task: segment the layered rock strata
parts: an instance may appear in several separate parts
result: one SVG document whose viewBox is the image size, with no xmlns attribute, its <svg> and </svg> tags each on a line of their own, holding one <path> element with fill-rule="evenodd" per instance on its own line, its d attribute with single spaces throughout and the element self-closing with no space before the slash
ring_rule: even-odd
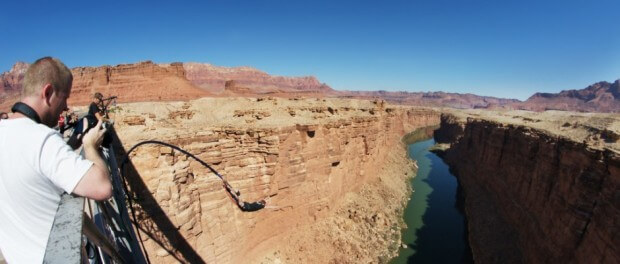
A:
<svg viewBox="0 0 620 264">
<path fill-rule="evenodd" d="M 187 102 L 124 104 L 115 117 L 117 132 L 125 150 L 141 140 L 157 139 L 180 146 L 209 163 L 240 191 L 242 199 L 251 201 L 267 198 L 267 208 L 251 213 L 241 212 L 231 200 L 217 177 L 197 162 L 167 147 L 145 146 L 132 153 L 133 179 L 132 188 L 135 193 L 143 238 L 151 260 L 156 263 L 183 262 L 234 263 L 270 262 L 279 263 L 334 263 L 385 262 L 395 253 L 399 245 L 402 209 L 410 191 L 405 181 L 414 173 L 400 137 L 418 127 L 439 124 L 439 114 L 432 110 L 393 106 L 377 101 L 325 99 L 239 98 L 204 98 Z"/>
<path fill-rule="evenodd" d="M 88 104 L 92 99 L 92 95 L 96 92 L 100 92 L 107 96 L 118 96 L 118 102 L 157 101 L 184 100 L 193 99 L 208 95 L 208 93 L 192 85 L 185 77 L 185 72 L 181 63 L 161 64 L 156 64 L 149 61 L 131 64 L 122 64 L 114 66 L 88 67 L 77 67 L 72 69 L 74 79 L 71 97 L 69 99 L 69 105 L 81 105 Z"/>
<path fill-rule="evenodd" d="M 608 135 L 617 135 L 620 130 L 620 120 L 617 115 L 600 115 L 552 112 L 537 115 L 525 112 L 491 113 L 475 112 L 442 115 L 441 128 L 436 134 L 438 141 L 451 143 L 451 147 L 445 152 L 445 159 L 458 178 L 464 190 L 470 242 L 476 262 L 485 263 L 618 263 L 620 259 L 620 202 L 618 194 L 620 187 L 620 149 L 617 137 Z"/>
<path fill-rule="evenodd" d="M 227 91 L 237 94 L 280 94 L 285 93 L 292 94 L 301 93 L 305 94 L 310 93 L 319 93 L 326 94 L 333 91 L 329 86 L 321 82 L 316 78 L 312 76 L 295 77 L 273 76 L 251 67 L 227 67 L 217 66 L 209 64 L 188 62 L 183 64 L 187 78 L 191 83 L 212 93 L 219 93 Z M 227 85 L 227 82 L 231 82 L 235 85 Z"/>
</svg>

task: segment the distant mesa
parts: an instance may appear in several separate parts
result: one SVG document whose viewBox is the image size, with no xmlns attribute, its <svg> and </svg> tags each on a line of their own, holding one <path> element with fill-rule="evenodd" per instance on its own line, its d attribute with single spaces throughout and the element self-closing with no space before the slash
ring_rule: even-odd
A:
<svg viewBox="0 0 620 264">
<path fill-rule="evenodd" d="M 226 91 L 226 81 L 235 81 L 231 85 L 228 90 L 232 89 L 245 88 L 235 91 L 244 94 L 275 94 L 298 93 L 315 93 L 328 94 L 334 91 L 331 87 L 319 81 L 316 77 L 312 76 L 295 77 L 273 76 L 259 70 L 249 67 L 224 67 L 207 64 L 189 62 L 182 64 L 186 72 L 186 78 L 193 84 L 211 93 L 218 94 Z"/>
<path fill-rule="evenodd" d="M 519 109 L 536 111 L 553 110 L 563 110 L 593 112 L 620 112 L 620 85 L 618 80 L 613 83 L 599 82 L 581 90 L 570 90 L 557 93 L 537 93 L 524 102 L 518 100 L 465 94 L 438 92 L 364 91 L 340 91 L 332 89 L 329 85 L 322 83 L 314 76 L 291 77 L 271 75 L 251 67 L 224 67 L 195 62 L 181 63 L 157 64 L 150 61 L 136 63 L 94 67 L 77 67 L 72 69 L 74 79 L 72 95 L 69 101 L 69 105 L 86 105 L 90 100 L 91 94 L 97 91 L 107 94 L 119 96 L 119 102 L 159 101 L 187 100 L 201 97 L 254 96 L 299 97 L 329 97 L 363 99 L 380 99 L 396 104 L 459 108 L 463 109 L 476 108 L 496 108 Z M 10 71 L 0 74 L 0 111 L 6 111 L 19 97 L 23 75 L 28 67 L 27 63 L 17 62 Z"/>
</svg>

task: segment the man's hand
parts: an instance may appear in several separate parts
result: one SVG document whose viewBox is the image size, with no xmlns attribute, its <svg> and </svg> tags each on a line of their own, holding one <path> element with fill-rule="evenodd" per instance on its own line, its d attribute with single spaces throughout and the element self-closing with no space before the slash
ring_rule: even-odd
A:
<svg viewBox="0 0 620 264">
<path fill-rule="evenodd" d="M 99 119 L 97 125 L 88 131 L 84 136 L 82 140 L 83 145 L 86 149 L 88 147 L 98 149 L 101 144 L 103 140 L 104 135 L 107 130 L 106 129 L 102 129 L 102 121 L 103 120 Z"/>
<path fill-rule="evenodd" d="M 100 119 L 96 126 L 89 130 L 82 139 L 84 148 L 85 158 L 93 162 L 93 165 L 81 179 L 73 192 L 78 195 L 97 200 L 104 200 L 109 198 L 112 194 L 112 186 L 109 177 L 109 173 L 107 165 L 102 158 L 99 152 L 99 146 L 101 145 L 106 129 L 102 129 L 102 122 Z"/>
</svg>

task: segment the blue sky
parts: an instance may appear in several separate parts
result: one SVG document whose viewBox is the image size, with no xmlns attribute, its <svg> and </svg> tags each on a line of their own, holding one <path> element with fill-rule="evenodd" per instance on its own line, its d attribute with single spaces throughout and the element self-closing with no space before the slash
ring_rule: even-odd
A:
<svg viewBox="0 0 620 264">
<path fill-rule="evenodd" d="M 222 66 L 251 66 L 272 74 L 290 76 L 313 75 L 337 90 L 389 90 L 458 92 L 510 98 L 525 99 L 535 92 L 556 92 L 567 89 L 580 89 L 598 81 L 612 81 L 620 78 L 620 1 L 521 1 L 433 0 L 415 1 L 279 1 L 274 0 L 228 1 L 124 1 L 25 1 L 4 2 L 0 8 L 0 72 L 7 71 L 17 61 L 31 62 L 42 56 L 49 55 L 61 58 L 69 67 L 111 65 L 148 60 L 159 62 L 189 61 L 209 63 Z"/>
</svg>

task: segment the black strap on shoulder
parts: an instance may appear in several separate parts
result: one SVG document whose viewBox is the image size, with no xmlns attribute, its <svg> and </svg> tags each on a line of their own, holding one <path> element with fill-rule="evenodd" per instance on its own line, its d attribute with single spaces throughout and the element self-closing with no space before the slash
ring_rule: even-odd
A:
<svg viewBox="0 0 620 264">
<path fill-rule="evenodd" d="M 20 102 L 16 102 L 11 109 L 12 113 L 18 112 L 26 116 L 31 119 L 37 123 L 41 123 L 41 122 L 40 118 L 35 110 L 28 105 L 24 103 Z"/>
</svg>

